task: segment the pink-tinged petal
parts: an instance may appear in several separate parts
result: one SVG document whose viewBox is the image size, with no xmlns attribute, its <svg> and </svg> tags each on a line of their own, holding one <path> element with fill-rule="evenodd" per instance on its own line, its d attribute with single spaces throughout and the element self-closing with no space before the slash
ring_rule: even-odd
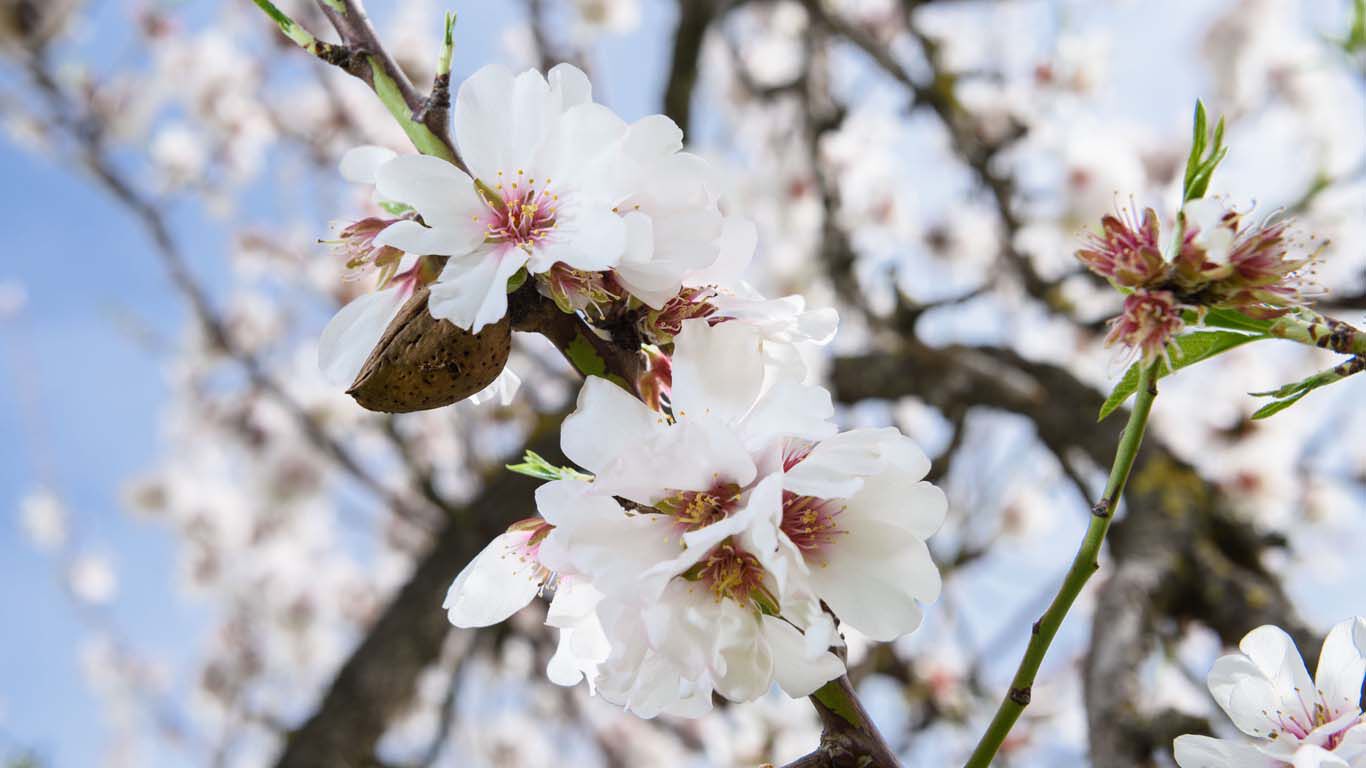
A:
<svg viewBox="0 0 1366 768">
<path fill-rule="evenodd" d="M 405 291 L 395 286 L 358 297 L 340 310 L 326 326 L 319 341 L 318 354 L 320 368 L 326 380 L 337 386 L 348 386 L 354 381 L 365 361 L 406 299 Z"/>
<path fill-rule="evenodd" d="M 525 254 L 518 249 L 492 250 L 462 258 L 452 258 L 446 265 L 437 281 L 431 285 L 428 305 L 431 315 L 436 318 L 449 320 L 458 327 L 477 333 L 486 325 L 497 322 L 507 313 L 507 281 L 525 262 Z"/>
<path fill-rule="evenodd" d="M 1349 711 L 1359 712 L 1363 680 L 1366 676 L 1366 618 L 1356 617 L 1335 625 L 1323 644 L 1315 676 L 1316 685 L 1333 717 Z"/>
<path fill-rule="evenodd" d="M 1251 631 L 1240 642 L 1239 648 L 1274 686 L 1280 699 L 1278 710 L 1302 723 L 1313 724 L 1314 704 L 1318 699 L 1315 686 L 1292 639 L 1282 629 L 1272 626 L 1262 626 Z"/>
<path fill-rule="evenodd" d="M 340 164 L 340 172 L 344 179 L 354 183 L 375 184 L 377 172 L 380 167 L 396 157 L 397 153 L 390 149 L 373 145 L 365 145 L 350 149 L 344 154 Z"/>
<path fill-rule="evenodd" d="M 805 639 L 802 633 L 790 624 L 776 617 L 766 615 L 762 617 L 764 634 L 771 649 L 774 660 L 774 675 L 778 684 L 789 697 L 798 698 L 810 695 L 826 683 L 845 673 L 845 666 L 835 654 L 826 652 L 813 659 L 807 656 Z"/>
<path fill-rule="evenodd" d="M 722 323 L 712 327 L 705 318 L 683 321 L 681 332 L 675 336 L 675 352 L 672 360 L 673 382 L 671 396 L 676 416 L 711 414 L 718 418 L 735 423 L 745 416 L 757 399 L 764 379 L 764 368 L 761 353 L 761 339 L 756 332 L 740 323 Z"/>
<path fill-rule="evenodd" d="M 937 599 L 941 586 L 940 576 L 923 541 L 901 528 L 876 522 L 866 522 L 855 527 L 851 526 L 833 543 L 819 553 L 820 561 L 810 567 L 810 581 L 817 595 L 826 602 L 839 618 L 874 640 L 889 641 L 915 630 L 923 616 L 922 605 Z"/>
<path fill-rule="evenodd" d="M 381 197 L 410 205 L 420 214 L 427 225 L 437 229 L 449 229 L 469 240 L 468 248 L 483 240 L 484 224 L 477 220 L 486 210 L 476 191 L 471 178 L 452 164 L 439 158 L 423 155 L 404 155 L 396 157 L 379 167 L 376 173 L 376 190 Z"/>
<path fill-rule="evenodd" d="M 501 622 L 528 604 L 539 593 L 544 576 L 541 566 L 525 550 L 531 533 L 524 531 L 513 531 L 498 536 L 463 569 L 451 586 L 443 605 L 452 624 L 461 628 L 484 627 Z"/>
<path fill-rule="evenodd" d="M 1179 768 L 1276 768 L 1284 763 L 1262 755 L 1254 746 L 1198 735 L 1181 735 L 1174 740 L 1174 758 Z"/>
<path fill-rule="evenodd" d="M 589 376 L 580 391 L 575 410 L 564 421 L 561 430 L 561 446 L 565 456 L 579 466 L 595 474 L 603 471 L 619 456 L 628 451 L 635 450 L 666 428 L 662 415 L 653 411 L 620 387 L 600 377 Z"/>
<path fill-rule="evenodd" d="M 897 440 L 905 438 L 894 428 L 850 430 L 820 441 L 808 454 L 786 472 L 785 489 L 797 494 L 831 499 L 852 497 L 862 486 L 864 478 L 885 471 L 888 466 L 887 447 Z M 923 476 L 922 472 L 914 476 L 914 481 Z"/>
</svg>

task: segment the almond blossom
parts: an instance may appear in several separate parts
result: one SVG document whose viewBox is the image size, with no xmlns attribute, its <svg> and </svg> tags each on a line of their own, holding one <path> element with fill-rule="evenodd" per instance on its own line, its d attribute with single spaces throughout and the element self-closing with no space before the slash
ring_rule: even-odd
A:
<svg viewBox="0 0 1366 768">
<path fill-rule="evenodd" d="M 667 117 L 655 115 L 629 125 L 591 98 L 591 86 L 582 71 L 562 63 L 544 76 L 532 69 L 515 76 L 499 65 L 484 66 L 460 86 L 454 105 L 455 138 L 470 174 L 438 158 L 416 155 L 399 156 L 369 147 L 366 156 L 380 198 L 411 207 L 421 219 L 399 220 L 375 235 L 374 243 L 411 253 L 449 257 L 431 289 L 431 314 L 474 332 L 506 314 L 506 283 L 520 268 L 541 276 L 555 268 L 572 274 L 612 271 L 616 281 L 640 301 L 657 308 L 677 293 L 686 274 L 706 269 L 718 260 L 728 234 L 704 160 L 682 152 L 682 131 Z"/>
<path fill-rule="evenodd" d="M 1267 625 L 1256 628 L 1242 639 L 1239 653 L 1219 658 L 1207 678 L 1210 692 L 1239 730 L 1258 740 L 1250 743 L 1183 734 L 1174 741 L 1175 759 L 1180 768 L 1361 768 L 1366 765 L 1366 724 L 1361 707 L 1362 684 L 1366 674 L 1366 619 L 1357 617 L 1335 625 L 1324 642 L 1314 679 L 1310 678 L 1291 637 L 1278 627 Z"/>
<path fill-rule="evenodd" d="M 674 340 L 667 413 L 654 410 L 606 379 L 589 377 L 562 431 L 563 453 L 592 476 L 566 470 L 536 493 L 540 517 L 500 536 L 457 580 L 446 603 L 455 624 L 478 627 L 505 618 L 558 579 L 549 623 L 562 629 L 552 680 L 573 683 L 583 675 L 602 696 L 645 718 L 664 713 L 696 717 L 709 709 L 713 692 L 735 701 L 753 701 L 776 684 L 791 696 L 805 696 L 844 671 L 843 663 L 827 649 L 841 643 L 821 602 L 871 638 L 894 639 L 919 625 L 922 605 L 938 596 L 939 577 L 924 542 L 942 522 L 946 505 L 942 492 L 921 480 L 930 463 L 913 443 L 893 429 L 836 433 L 829 393 L 799 382 L 803 374 L 786 364 L 784 333 L 739 319 L 714 323 L 704 318 L 683 321 Z M 792 320 L 802 308 L 788 301 L 779 315 Z M 561 603 L 565 583 L 575 591 Z"/>
</svg>

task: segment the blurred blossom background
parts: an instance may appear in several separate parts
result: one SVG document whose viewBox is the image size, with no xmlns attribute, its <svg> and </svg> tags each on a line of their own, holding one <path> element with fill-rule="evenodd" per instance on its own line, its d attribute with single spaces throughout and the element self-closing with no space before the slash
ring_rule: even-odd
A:
<svg viewBox="0 0 1366 768">
<path fill-rule="evenodd" d="M 424 568 L 452 575 L 500 524 L 532 513 L 530 486 L 510 484 L 501 465 L 552 438 L 579 384 L 543 338 L 517 338 L 511 363 L 525 383 L 511 406 L 464 404 L 398 418 L 364 411 L 319 376 L 317 335 L 336 307 L 362 290 L 324 244 L 331 222 L 363 214 L 368 193 L 341 180 L 336 161 L 351 146 L 377 142 L 405 152 L 406 139 L 365 86 L 301 53 L 247 0 L 0 0 L 0 169 L 8 250 L 0 276 L 0 766 L 273 766 L 285 742 L 327 729 L 355 735 L 358 766 L 742 766 L 793 759 L 814 747 L 820 730 L 810 705 L 780 695 L 692 720 L 638 720 L 587 694 L 547 684 L 541 671 L 553 645 L 533 607 L 503 628 L 450 630 Z M 1119 298 L 1074 261 L 1082 233 L 1131 203 L 1174 216 L 1196 98 L 1226 117 L 1229 152 L 1209 191 L 1256 218 L 1284 211 L 1327 247 L 1316 267 L 1323 311 L 1359 325 L 1366 320 L 1366 38 L 1353 0 L 528 0 L 524 2 L 369 2 L 385 44 L 423 89 L 436 63 L 443 11 L 456 10 L 454 81 L 493 61 L 521 68 L 573 61 L 591 74 L 595 96 L 629 121 L 665 110 L 725 176 L 727 206 L 760 226 L 753 284 L 841 311 L 841 331 L 820 366 L 846 426 L 896 425 L 924 446 L 950 499 L 949 521 L 931 543 L 946 589 L 919 631 L 889 646 L 850 640 L 851 675 L 880 727 L 909 765 L 960 765 L 1004 691 L 1032 623 L 1061 577 L 1103 481 L 1121 416 L 1096 424 L 1095 411 L 1124 365 L 1101 341 Z M 1149 449 L 1132 483 L 1152 514 L 1120 522 L 1100 571 L 1065 624 L 1000 766 L 1170 765 L 1171 722 L 1226 729 L 1202 683 L 1211 660 L 1255 625 L 1272 620 L 1306 639 L 1365 609 L 1366 381 L 1350 379 L 1265 422 L 1248 420 L 1262 401 L 1249 397 L 1331 365 L 1334 356 L 1283 341 L 1248 345 L 1163 383 Z M 1087 719 L 1120 713 L 1139 725 L 1129 744 L 1096 743 Z M 346 670 L 363 667 L 395 684 L 353 700 Z M 328 26 L 310 2 L 279 4 L 319 36 Z M 394 636 L 428 638 L 420 652 L 393 651 Z"/>
</svg>

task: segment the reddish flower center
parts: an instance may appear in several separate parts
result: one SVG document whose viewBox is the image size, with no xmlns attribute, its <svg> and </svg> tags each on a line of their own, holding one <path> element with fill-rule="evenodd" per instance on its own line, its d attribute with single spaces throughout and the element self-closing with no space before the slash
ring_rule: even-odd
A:
<svg viewBox="0 0 1366 768">
<path fill-rule="evenodd" d="M 559 197 L 550 190 L 551 179 L 545 179 L 538 184 L 536 178 L 528 178 L 521 169 L 514 175 L 507 176 L 500 170 L 497 181 L 492 187 L 476 181 L 479 193 L 489 210 L 484 220 L 487 228 L 487 241 L 506 244 L 529 251 L 535 244 L 545 239 L 556 226 Z"/>
<path fill-rule="evenodd" d="M 756 592 L 761 592 L 763 587 L 764 569 L 755 556 L 735 546 L 731 541 L 727 540 L 713 549 L 700 564 L 696 572 L 698 579 L 708 587 L 718 601 L 727 597 L 743 604 L 748 604 Z"/>
<path fill-rule="evenodd" d="M 781 529 L 804 554 L 815 554 L 846 531 L 840 528 L 837 518 L 846 508 L 834 501 L 810 496 L 802 496 L 784 491 Z"/>
<path fill-rule="evenodd" d="M 706 491 L 678 491 L 657 504 L 657 508 L 673 517 L 678 524 L 688 531 L 700 529 L 724 519 L 733 511 L 739 500 L 740 487 L 732 483 L 719 483 Z"/>
</svg>

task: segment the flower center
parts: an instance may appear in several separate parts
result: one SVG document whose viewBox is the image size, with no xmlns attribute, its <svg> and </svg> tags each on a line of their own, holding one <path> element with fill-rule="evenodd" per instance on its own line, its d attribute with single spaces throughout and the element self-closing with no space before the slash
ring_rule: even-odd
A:
<svg viewBox="0 0 1366 768">
<path fill-rule="evenodd" d="M 678 524 L 688 531 L 700 529 L 724 519 L 733 511 L 739 500 L 741 488 L 735 484 L 730 483 L 716 485 L 706 491 L 679 491 L 656 504 L 656 508 L 672 516 Z"/>
<path fill-rule="evenodd" d="M 477 190 L 489 211 L 485 218 L 487 242 L 506 244 L 528 251 L 536 244 L 545 239 L 557 224 L 556 217 L 559 206 L 559 196 L 550 191 L 551 179 L 545 179 L 538 183 L 537 179 L 527 177 L 522 169 L 513 174 L 498 171 L 496 183 L 491 187 L 481 181 L 476 181 Z"/>
<path fill-rule="evenodd" d="M 737 547 L 729 539 L 714 548 L 700 564 L 696 572 L 697 578 L 708 587 L 718 601 L 727 597 L 739 603 L 747 605 L 751 602 L 755 593 L 763 590 L 764 569 L 755 556 Z"/>
<path fill-rule="evenodd" d="M 833 501 L 810 496 L 802 496 L 789 492 L 783 492 L 783 518 L 780 528 L 804 555 L 817 552 L 846 532 L 839 527 L 837 518 L 846 509 Z"/>
</svg>

